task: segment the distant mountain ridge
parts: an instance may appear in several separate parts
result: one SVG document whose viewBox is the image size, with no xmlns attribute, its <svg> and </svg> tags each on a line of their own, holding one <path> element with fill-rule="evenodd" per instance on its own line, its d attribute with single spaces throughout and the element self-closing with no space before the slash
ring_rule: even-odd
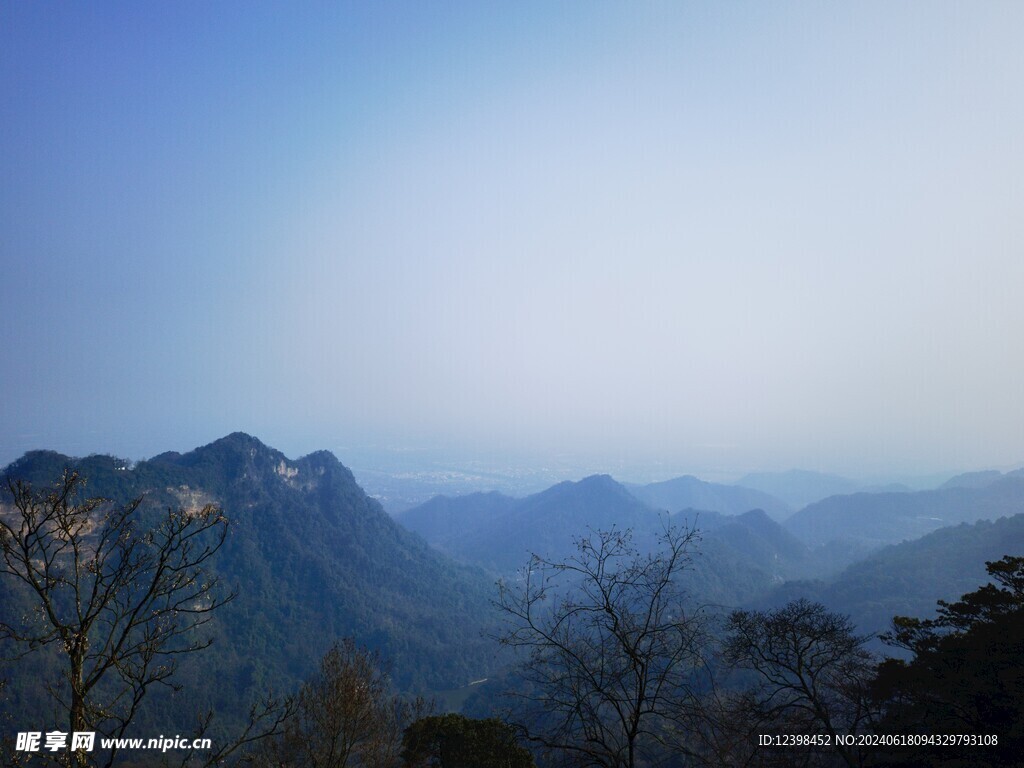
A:
<svg viewBox="0 0 1024 768">
<path fill-rule="evenodd" d="M 760 508 L 779 521 L 793 512 L 784 502 L 755 490 L 707 482 L 690 475 L 646 485 L 621 484 L 608 475 L 594 475 L 577 482 L 565 481 L 519 500 L 494 491 L 453 497 L 438 496 L 423 504 L 396 515 L 401 524 L 421 535 L 434 546 L 461 559 L 500 571 L 515 567 L 506 553 L 496 551 L 492 541 L 504 537 L 505 542 L 523 540 L 521 530 L 531 525 L 542 526 L 547 538 L 559 537 L 566 542 L 588 530 L 613 525 L 645 530 L 657 526 L 657 512 L 675 513 L 686 508 L 729 515 L 736 515 Z M 532 545 L 541 546 L 543 537 L 526 536 Z M 518 565 L 523 564 L 529 552 L 523 549 Z"/>
<path fill-rule="evenodd" d="M 473 493 L 454 497 L 443 495 L 437 496 L 420 505 L 394 516 L 403 526 L 421 535 L 434 546 L 443 551 L 448 551 L 447 542 L 458 538 L 508 512 L 520 501 L 497 491 Z"/>
<path fill-rule="evenodd" d="M 811 547 L 822 546 L 833 541 L 845 540 L 876 548 L 918 538 L 943 527 L 985 519 L 995 519 L 1024 512 L 1024 474 L 1010 474 L 981 487 L 946 487 L 929 491 L 872 494 L 860 493 L 831 497 L 807 506 L 786 520 L 784 526 Z"/>
<path fill-rule="evenodd" d="M 398 521 L 423 536 L 430 543 L 464 562 L 479 565 L 497 573 L 511 573 L 528 562 L 531 553 L 557 557 L 571 551 L 573 539 L 586 533 L 588 529 L 629 528 L 639 531 L 652 531 L 658 527 L 658 512 L 644 504 L 608 475 L 593 475 L 577 482 L 567 481 L 555 485 L 542 492 L 518 499 L 492 494 L 474 494 L 454 499 L 438 497 L 397 517 Z"/>
<path fill-rule="evenodd" d="M 462 561 L 483 567 L 500 576 L 511 577 L 528 563 L 531 552 L 560 561 L 576 554 L 573 541 L 593 530 L 632 529 L 635 544 L 642 551 L 652 547 L 666 522 L 700 529 L 700 541 L 695 545 L 693 565 L 683 579 L 694 598 L 707 603 L 735 605 L 787 579 L 806 578 L 829 569 L 809 548 L 758 508 L 739 515 L 688 508 L 669 515 L 648 505 L 636 497 L 636 488 L 628 488 L 606 475 L 595 475 L 576 482 L 562 482 L 538 494 L 515 500 L 499 494 L 475 494 L 454 498 L 439 497 L 396 518 L 446 553 Z"/>
<path fill-rule="evenodd" d="M 757 490 L 774 496 L 782 500 L 795 509 L 799 509 L 809 504 L 834 495 L 850 494 L 862 489 L 863 484 L 854 480 L 837 475 L 805 470 L 794 469 L 782 472 L 762 472 L 748 473 L 735 482 L 735 485 Z"/>
<path fill-rule="evenodd" d="M 736 515 L 755 509 L 763 510 L 774 519 L 781 522 L 795 510 L 782 500 L 762 491 L 737 485 L 728 485 L 708 482 L 691 475 L 645 485 L 626 485 L 633 495 L 656 509 L 663 509 L 673 513 L 682 509 L 691 508 Z"/>
<path fill-rule="evenodd" d="M 1004 474 L 997 470 L 987 470 L 964 473 L 956 476 L 945 482 L 939 489 L 956 488 L 970 488 L 979 489 L 988 487 L 1006 477 L 1024 477 L 1024 469 L 1017 469 Z"/>
</svg>

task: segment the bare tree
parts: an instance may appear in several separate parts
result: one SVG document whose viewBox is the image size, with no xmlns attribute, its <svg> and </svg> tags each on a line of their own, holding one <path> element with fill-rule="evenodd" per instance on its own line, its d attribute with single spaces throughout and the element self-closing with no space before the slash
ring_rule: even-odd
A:
<svg viewBox="0 0 1024 768">
<path fill-rule="evenodd" d="M 280 698 L 271 693 L 267 693 L 250 706 L 246 726 L 230 740 L 219 743 L 215 750 L 199 753 L 193 748 L 187 749 L 179 764 L 179 768 L 209 768 L 228 765 L 238 766 L 258 764 L 256 745 L 281 733 L 284 726 L 295 713 L 295 701 L 293 697 Z M 199 716 L 193 744 L 207 736 L 213 723 L 214 715 L 212 710 Z M 162 768 L 169 768 L 170 762 L 165 762 Z"/>
<path fill-rule="evenodd" d="M 213 612 L 235 596 L 218 594 L 216 578 L 210 578 L 204 568 L 226 540 L 227 520 L 213 504 L 194 510 L 168 510 L 147 527 L 142 525 L 141 497 L 121 506 L 101 498 L 83 498 L 84 479 L 74 470 L 67 470 L 53 487 L 38 491 L 26 482 L 8 478 L 6 489 L 10 504 L 0 511 L 0 574 L 22 585 L 34 605 L 34 612 L 20 621 L 0 619 L 0 637 L 17 642 L 25 653 L 46 646 L 56 647 L 63 660 L 63 683 L 49 690 L 69 715 L 69 732 L 95 731 L 108 736 L 121 737 L 153 684 L 171 685 L 177 656 L 205 648 L 212 641 L 196 632 L 212 618 Z M 88 755 L 83 750 L 70 753 L 71 766 L 87 765 Z M 114 754 L 109 754 L 106 765 L 113 764 Z"/>
<path fill-rule="evenodd" d="M 863 765 L 865 752 L 841 743 L 836 737 L 850 735 L 865 730 L 875 715 L 869 704 L 868 685 L 873 676 L 876 660 L 864 647 L 867 637 L 856 635 L 850 618 L 829 611 L 821 604 L 799 599 L 772 611 L 735 611 L 730 615 L 724 650 L 725 661 L 733 666 L 752 670 L 757 674 L 753 688 L 735 701 L 742 703 L 732 712 L 736 719 L 751 725 L 751 738 L 757 731 L 774 733 L 828 735 L 835 753 L 847 766 Z"/>
<path fill-rule="evenodd" d="M 510 624 L 501 642 L 526 654 L 520 672 L 526 685 L 514 696 L 518 705 L 512 716 L 529 739 L 577 764 L 631 768 L 669 749 L 677 753 L 689 751 L 685 739 L 686 722 L 697 706 L 696 681 L 703 671 L 704 623 L 700 611 L 688 609 L 678 578 L 691 564 L 691 550 L 699 538 L 695 530 L 666 527 L 654 552 L 642 555 L 633 544 L 630 531 L 598 531 L 576 541 L 577 554 L 561 563 L 534 556 L 516 583 L 500 583 L 497 604 Z"/>
<path fill-rule="evenodd" d="M 264 745 L 255 761 L 257 765 L 279 768 L 345 768 L 351 766 L 366 768 L 393 768 L 398 764 L 403 730 L 412 720 L 430 713 L 430 706 L 421 700 L 409 703 L 391 694 L 389 678 L 382 670 L 378 655 L 359 646 L 349 637 L 335 644 L 323 658 L 318 673 L 303 686 L 296 698 L 294 715 L 286 722 L 281 737 Z"/>
</svg>

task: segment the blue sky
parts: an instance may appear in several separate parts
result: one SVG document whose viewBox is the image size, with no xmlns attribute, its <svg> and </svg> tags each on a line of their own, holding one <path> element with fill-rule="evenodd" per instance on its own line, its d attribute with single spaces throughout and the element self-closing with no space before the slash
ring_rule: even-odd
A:
<svg viewBox="0 0 1024 768">
<path fill-rule="evenodd" d="M 0 365 L 0 462 L 37 447 L 138 456 L 190 448 L 240 428 L 295 456 L 321 447 L 416 446 L 523 457 L 578 456 L 587 463 L 660 461 L 690 472 L 809 467 L 850 473 L 1018 465 L 1024 460 L 1024 274 L 1021 181 L 1024 176 L 1024 50 L 1019 44 L 1024 8 L 1020 3 L 185 3 L 7 3 L 0 6 L 0 254 L 4 352 Z"/>
</svg>

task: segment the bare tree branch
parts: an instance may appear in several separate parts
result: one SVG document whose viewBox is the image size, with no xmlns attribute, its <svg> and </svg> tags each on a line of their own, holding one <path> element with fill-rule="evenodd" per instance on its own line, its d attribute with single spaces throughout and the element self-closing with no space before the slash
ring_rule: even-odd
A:
<svg viewBox="0 0 1024 768">
<path fill-rule="evenodd" d="M 85 481 L 74 470 L 67 470 L 53 487 L 38 491 L 24 481 L 9 478 L 5 487 L 11 504 L 0 516 L 0 574 L 20 583 L 36 602 L 36 613 L 21 622 L 0 621 L 0 637 L 14 641 L 28 651 L 55 644 L 65 660 L 62 689 L 52 693 L 68 711 L 70 731 L 93 731 L 120 738 L 136 714 L 148 689 L 155 684 L 168 685 L 176 667 L 175 656 L 207 648 L 211 641 L 196 634 L 216 610 L 234 598 L 234 594 L 220 595 L 216 578 L 209 578 L 203 569 L 224 543 L 228 521 L 217 507 L 208 505 L 198 510 L 169 510 L 151 529 L 139 530 L 141 497 L 121 506 L 101 498 L 82 498 Z M 72 766 L 86 765 L 85 753 L 72 754 Z M 105 763 L 110 766 L 116 757 L 112 752 Z"/>
<path fill-rule="evenodd" d="M 598 531 L 576 541 L 577 554 L 560 563 L 534 555 L 516 583 L 500 582 L 497 606 L 506 616 L 508 626 L 500 641 L 526 655 L 520 670 L 527 688 L 511 694 L 518 702 L 513 718 L 529 740 L 588 765 L 633 767 L 668 747 L 674 751 L 687 753 L 683 724 L 697 704 L 694 681 L 703 671 L 704 623 L 701 611 L 688 608 L 677 577 L 690 566 L 691 550 L 700 538 L 695 530 L 665 527 L 656 552 L 641 555 L 633 545 L 631 531 Z"/>
<path fill-rule="evenodd" d="M 827 734 L 831 736 L 834 751 L 846 765 L 861 766 L 866 758 L 865 751 L 845 746 L 837 737 L 860 732 L 873 721 L 875 714 L 870 706 L 867 687 L 877 662 L 864 647 L 867 637 L 857 636 L 848 617 L 829 612 L 820 604 L 800 599 L 773 611 L 735 611 L 730 615 L 723 656 L 726 662 L 734 667 L 752 670 L 757 674 L 757 682 L 744 698 L 745 706 L 733 712 L 751 724 L 766 727 L 772 732 Z"/>
</svg>

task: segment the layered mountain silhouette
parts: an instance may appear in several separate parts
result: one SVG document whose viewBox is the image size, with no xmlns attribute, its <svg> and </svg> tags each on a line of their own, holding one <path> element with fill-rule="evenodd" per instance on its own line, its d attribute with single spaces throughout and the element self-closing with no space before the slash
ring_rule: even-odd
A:
<svg viewBox="0 0 1024 768">
<path fill-rule="evenodd" d="M 738 485 L 729 485 L 707 482 L 690 475 L 645 485 L 627 485 L 632 494 L 652 507 L 673 512 L 688 508 L 712 511 L 733 515 L 741 514 L 754 509 L 761 509 L 778 522 L 789 516 L 794 510 L 790 505 L 767 493 Z"/>
<path fill-rule="evenodd" d="M 531 553 L 560 562 L 576 554 L 574 542 L 594 530 L 631 530 L 635 546 L 642 551 L 653 549 L 666 524 L 699 529 L 701 539 L 694 543 L 692 563 L 683 579 L 694 598 L 707 604 L 734 605 L 756 596 L 785 580 L 819 575 L 828 570 L 809 548 L 758 508 L 739 515 L 689 507 L 671 514 L 637 499 L 637 489 L 624 486 L 607 475 L 596 475 L 577 482 L 564 482 L 520 500 L 497 494 L 473 494 L 456 498 L 438 497 L 399 516 L 398 520 L 456 559 L 485 568 L 497 576 L 511 577 L 528 564 Z M 690 496 L 708 500 L 707 485 L 689 477 L 674 487 L 699 491 Z M 661 484 L 659 491 L 672 491 L 673 483 Z M 711 499 L 720 503 L 728 494 Z"/>
<path fill-rule="evenodd" d="M 616 528 L 633 530 L 638 536 L 645 536 L 659 528 L 659 513 L 636 498 L 624 487 L 607 475 L 595 475 L 576 482 L 562 482 L 542 492 L 518 500 L 496 494 L 474 494 L 454 499 L 437 498 L 399 516 L 399 521 L 445 552 L 462 561 L 478 565 L 496 573 L 509 574 L 526 565 L 532 553 L 553 558 L 563 558 L 574 551 L 573 540 L 591 530 Z"/>
<path fill-rule="evenodd" d="M 737 481 L 735 485 L 760 491 L 781 499 L 796 510 L 809 504 L 834 495 L 850 494 L 862 489 L 862 484 L 854 480 L 842 476 L 805 470 L 794 469 L 783 472 L 758 472 L 745 475 Z"/>
<path fill-rule="evenodd" d="M 605 474 L 562 483 L 522 499 L 487 492 L 452 498 L 441 496 L 393 518 L 359 488 L 351 472 L 326 450 L 293 460 L 246 434 L 238 432 L 187 453 L 165 453 L 135 464 L 109 456 L 73 458 L 49 451 L 31 451 L 3 471 L 41 487 L 51 484 L 69 466 L 88 477 L 87 493 L 123 502 L 144 495 L 146 510 L 219 504 L 230 521 L 229 536 L 211 567 L 225 590 L 238 592 L 237 599 L 220 609 L 212 626 L 214 646 L 183 661 L 176 681 L 185 683 L 191 703 L 238 715 L 256 693 L 292 690 L 313 671 L 322 653 L 337 638 L 350 636 L 382 653 L 400 689 L 424 691 L 458 688 L 502 667 L 484 634 L 493 620 L 494 578 L 513 577 L 534 553 L 558 561 L 576 554 L 574 541 L 595 530 L 630 530 L 640 551 L 652 549 L 667 523 L 699 529 L 683 584 L 696 602 L 728 608 L 807 596 L 852 615 L 864 631 L 882 631 L 893 614 L 926 615 L 938 597 L 952 598 L 975 586 L 984 575 L 984 560 L 1024 552 L 1024 490 L 1024 473 L 968 473 L 933 491 L 836 495 L 812 503 L 779 523 L 789 506 L 763 490 L 709 483 L 690 477 L 628 488 Z M 19 667 L 7 692 L 12 706 L 30 712 L 45 706 L 44 687 L 17 684 L 26 669 L 39 680 L 54 671 L 33 661 L 31 667 Z M 8 579 L 0 581 L 0 611 L 24 608 Z M 837 479 L 798 475 L 788 478 L 822 490 Z"/>
<path fill-rule="evenodd" d="M 997 478 L 993 482 L 969 487 L 956 486 L 910 493 L 860 493 L 831 497 L 807 506 L 787 519 L 784 524 L 788 530 L 810 546 L 817 547 L 836 542 L 849 542 L 851 546 L 866 550 L 917 538 L 943 527 L 986 519 L 992 519 L 1024 512 L 1024 476 L 1015 473 Z"/>
<path fill-rule="evenodd" d="M 958 488 L 970 488 L 979 489 L 989 487 L 1005 477 L 1024 477 L 1024 469 L 1018 469 L 1005 474 L 997 470 L 988 470 L 964 473 L 953 477 L 943 484 L 939 489 Z"/>
</svg>

